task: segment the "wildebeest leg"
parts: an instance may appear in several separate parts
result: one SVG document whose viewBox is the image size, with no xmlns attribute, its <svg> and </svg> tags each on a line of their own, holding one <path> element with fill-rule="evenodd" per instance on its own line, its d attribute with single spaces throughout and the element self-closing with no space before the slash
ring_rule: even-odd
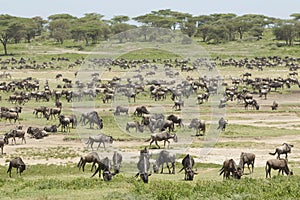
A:
<svg viewBox="0 0 300 200">
<path fill-rule="evenodd" d="M 158 147 L 160 150 L 160 145 L 159 147 L 157 140 L 155 140 L 155 143 Z"/>
<path fill-rule="evenodd" d="M 105 142 L 99 142 L 99 144 L 97 148 L 97 151 L 100 147 L 101 143 L 103 143 L 104 150 L 106 147 L 105 146 Z"/>
<path fill-rule="evenodd" d="M 23 138 L 22 136 L 22 145 L 24 140 L 25 144 L 26 144 L 25 135 Z"/>
<path fill-rule="evenodd" d="M 93 145 L 94 141 L 91 141 L 90 144 L 92 150 L 93 152 Z"/>
<path fill-rule="evenodd" d="M 101 177 L 101 172 L 100 165 L 98 165 L 98 167 L 94 173 L 91 177 L 91 178 L 94 177 L 99 171 L 99 177 Z"/>
<path fill-rule="evenodd" d="M 153 139 L 152 139 L 149 146 L 151 147 L 151 146 L 154 141 Z"/>
<path fill-rule="evenodd" d="M 162 163 L 161 167 L 162 165 L 161 169 L 161 173 L 160 171 L 161 175 L 163 172 L 163 167 L 164 163 Z"/>
<path fill-rule="evenodd" d="M 94 161 L 91 168 L 91 170 L 92 172 L 95 167 L 96 169 L 96 162 Z"/>
<path fill-rule="evenodd" d="M 87 162 L 83 161 L 82 165 L 82 169 L 84 173 L 84 170 L 86 163 Z"/>
<path fill-rule="evenodd" d="M 9 177 L 11 177 L 11 173 L 12 167 L 10 163 L 9 165 L 9 169 L 8 167 L 7 173 L 9 173 Z"/>
<path fill-rule="evenodd" d="M 165 148 L 165 143 L 168 142 L 168 147 L 169 149 L 170 141 L 166 140 L 164 142 L 164 146 Z"/>
<path fill-rule="evenodd" d="M 16 140 L 14 135 L 13 140 L 16 145 Z"/>
<path fill-rule="evenodd" d="M 172 164 L 172 174 L 175 174 L 175 162 L 170 163 Z"/>
</svg>

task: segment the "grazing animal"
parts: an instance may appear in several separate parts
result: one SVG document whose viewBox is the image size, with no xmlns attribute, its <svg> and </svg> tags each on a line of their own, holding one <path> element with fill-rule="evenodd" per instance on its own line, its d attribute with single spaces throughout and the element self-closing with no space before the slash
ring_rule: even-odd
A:
<svg viewBox="0 0 300 200">
<path fill-rule="evenodd" d="M 84 168 L 87 162 L 88 163 L 93 163 L 91 168 L 91 172 L 94 168 L 96 163 L 98 163 L 100 160 L 100 158 L 97 152 L 92 152 L 86 155 L 81 157 L 79 162 L 78 162 L 77 166 L 79 169 L 79 171 L 81 167 L 83 172 L 84 172 Z"/>
<path fill-rule="evenodd" d="M 6 120 L 8 119 L 11 124 L 11 120 L 13 119 L 15 124 L 18 119 L 19 122 L 19 116 L 17 112 L 13 112 L 7 111 L 9 112 L 1 112 L 0 115 L 1 118 L 5 118 Z"/>
<path fill-rule="evenodd" d="M 221 176 L 223 173 L 223 180 L 224 178 L 229 179 L 230 175 L 230 174 L 236 179 L 240 179 L 242 175 L 242 171 L 241 167 L 236 165 L 235 161 L 232 159 L 228 159 L 224 161 L 223 164 L 222 168 L 219 171 Z"/>
<path fill-rule="evenodd" d="M 106 158 L 100 160 L 97 164 L 98 164 L 98 166 L 96 170 L 92 176 L 90 177 L 94 177 L 97 173 L 99 173 L 99 177 L 101 177 L 101 170 L 103 171 L 102 176 L 103 176 L 103 180 L 106 181 L 110 181 L 112 178 L 114 174 L 113 175 L 110 171 L 111 167 L 111 165 L 110 161 L 108 157 L 104 157 Z"/>
<path fill-rule="evenodd" d="M 259 105 L 255 99 L 244 99 L 245 107 L 244 105 L 245 109 L 249 109 L 248 108 L 249 105 L 253 107 L 251 108 L 254 109 L 259 110 Z"/>
<path fill-rule="evenodd" d="M 9 172 L 9 177 L 11 177 L 11 172 L 12 168 L 16 168 L 17 172 L 17 174 L 19 173 L 21 177 L 22 172 L 26 169 L 26 166 L 22 159 L 19 157 L 17 157 L 13 159 L 9 162 L 9 166 L 7 172 L 8 174 Z"/>
<path fill-rule="evenodd" d="M 185 172 L 185 176 L 184 180 L 192 181 L 194 177 L 197 173 L 192 169 L 195 163 L 195 162 L 193 158 L 190 154 L 188 154 L 183 158 L 182 162 L 183 168 L 178 172 L 181 172 L 184 168 Z"/>
<path fill-rule="evenodd" d="M 148 181 L 149 176 L 151 176 L 151 173 L 148 172 L 150 168 L 150 160 L 149 162 L 150 157 L 149 152 L 147 148 L 142 149 L 140 152 L 139 160 L 137 164 L 138 172 L 135 176 L 136 177 L 140 176 L 144 183 L 148 183 L 149 179 Z"/>
<path fill-rule="evenodd" d="M 181 110 L 181 107 L 184 107 L 184 101 L 174 101 L 174 106 L 171 108 L 177 110 Z"/>
<path fill-rule="evenodd" d="M 253 174 L 254 166 L 255 158 L 255 154 L 251 153 L 248 153 L 242 152 L 240 156 L 240 161 L 239 165 L 242 169 L 243 174 L 244 172 L 244 165 L 247 164 L 248 168 L 251 174 L 252 172 Z M 252 166 L 252 170 L 250 170 L 250 165 Z"/>
<path fill-rule="evenodd" d="M 112 158 L 114 171 L 114 174 L 118 174 L 120 171 L 120 169 L 122 161 L 122 155 L 119 153 L 115 151 Z"/>
<path fill-rule="evenodd" d="M 160 147 L 157 142 L 160 141 L 164 141 L 164 148 L 167 141 L 168 143 L 168 149 L 169 147 L 170 142 L 168 140 L 172 138 L 174 142 L 178 142 L 178 139 L 176 134 L 172 134 L 167 131 L 162 131 L 164 132 L 156 133 L 152 134 L 150 139 L 146 140 L 146 142 L 149 142 L 150 140 L 150 146 L 149 144 L 150 148 L 153 142 L 155 142 L 155 143 L 158 147 L 159 149 Z"/>
<path fill-rule="evenodd" d="M 0 140 L 1 156 L 2 154 L 3 156 L 3 152 L 4 146 L 6 142 L 5 140 Z"/>
<path fill-rule="evenodd" d="M 142 125 L 137 121 L 133 121 L 135 122 L 127 122 L 126 127 L 126 131 L 129 132 L 130 132 L 129 129 L 131 128 L 135 128 L 136 132 L 138 131 L 142 133 L 144 130 L 143 125 Z"/>
<path fill-rule="evenodd" d="M 90 128 L 94 128 L 93 127 L 95 123 L 99 129 L 102 129 L 103 127 L 103 121 L 101 117 L 100 117 L 96 111 L 94 111 L 87 113 L 83 113 L 81 116 L 80 122 L 84 125 L 86 125 L 88 123 L 90 124 Z"/>
<path fill-rule="evenodd" d="M 47 137 L 49 135 L 46 130 L 41 129 L 36 127 L 30 127 L 32 126 L 28 127 L 27 132 L 29 134 L 34 138 L 37 139 L 42 139 L 43 137 Z"/>
<path fill-rule="evenodd" d="M 285 154 L 286 156 L 286 160 L 287 158 L 287 154 L 290 153 L 291 153 L 291 149 L 293 146 L 293 145 L 285 143 L 283 143 L 282 146 L 280 146 L 276 148 L 274 153 L 268 153 L 271 155 L 275 155 L 277 152 L 278 156 L 277 154 L 277 159 L 281 158 L 280 157 L 280 154 Z"/>
<path fill-rule="evenodd" d="M 168 120 L 172 121 L 174 124 L 178 124 L 181 128 L 182 127 L 184 126 L 181 118 L 172 114 L 168 116 L 167 119 Z"/>
<path fill-rule="evenodd" d="M 201 136 L 200 131 L 204 132 L 203 133 L 202 135 L 204 135 L 206 130 L 206 124 L 204 120 L 200 120 L 195 118 L 193 120 L 192 118 L 191 124 L 190 122 L 189 128 L 194 128 L 196 131 L 196 136 Z"/>
<path fill-rule="evenodd" d="M 134 113 L 134 115 L 140 116 L 140 117 L 144 115 L 145 114 L 149 114 L 149 112 L 145 106 L 140 106 L 142 107 L 137 107 Z"/>
<path fill-rule="evenodd" d="M 270 177 L 271 179 L 271 169 L 277 170 L 278 168 L 279 170 L 278 175 L 280 175 L 280 172 L 285 173 L 287 175 L 293 175 L 293 172 L 289 170 L 288 164 L 286 159 L 271 159 L 266 162 L 265 172 L 266 170 L 266 178 Z"/>
<path fill-rule="evenodd" d="M 271 106 L 272 111 L 273 110 L 277 110 L 278 106 L 278 103 L 275 101 L 274 100 L 272 105 Z"/>
<path fill-rule="evenodd" d="M 169 130 L 169 132 L 173 131 L 174 133 L 174 122 L 170 120 L 165 120 L 162 125 L 162 129 L 161 127 L 160 131 L 163 131 L 167 129 Z"/>
<path fill-rule="evenodd" d="M 57 125 L 53 125 L 49 126 L 45 126 L 44 129 L 46 132 L 57 132 Z"/>
<path fill-rule="evenodd" d="M 169 174 L 175 174 L 175 167 L 176 155 L 169 152 L 170 151 L 162 150 L 158 155 L 158 156 L 154 164 L 153 165 L 153 169 L 154 173 L 158 173 L 158 171 L 161 165 L 161 172 L 159 173 L 163 173 L 163 166 L 165 162 L 169 171 Z M 170 168 L 169 166 L 169 163 L 171 163 L 172 173 Z"/>
<path fill-rule="evenodd" d="M 105 142 L 112 144 L 113 143 L 113 139 L 112 136 L 110 136 L 103 134 L 99 134 L 95 136 L 91 136 L 89 137 L 87 142 L 86 143 L 88 148 L 90 146 L 92 149 L 93 151 L 93 146 L 94 142 L 98 142 L 99 144 L 97 148 L 97 150 L 98 150 L 102 142 L 105 150 Z"/>
<path fill-rule="evenodd" d="M 127 116 L 129 113 L 129 108 L 128 108 L 121 106 L 117 106 L 115 111 L 114 114 L 115 115 L 120 115 L 121 113 L 125 113 Z"/>
<path fill-rule="evenodd" d="M 227 120 L 225 120 L 222 116 L 218 122 L 218 126 L 219 125 L 217 129 L 222 129 L 220 130 L 225 131 L 226 125 L 228 124 Z"/>
<path fill-rule="evenodd" d="M 62 107 L 61 109 L 61 107 L 56 107 L 54 108 L 50 108 L 49 113 L 50 118 L 52 119 L 53 117 L 56 118 L 56 116 L 60 116 L 61 112 Z"/>
<path fill-rule="evenodd" d="M 67 129 L 69 133 L 70 131 L 70 125 L 71 121 L 70 118 L 63 115 L 60 115 L 59 118 L 59 122 L 60 122 L 58 126 L 59 128 L 61 125 L 61 132 L 66 132 L 66 128 Z"/>
<path fill-rule="evenodd" d="M 18 137 L 22 139 L 22 145 L 24 140 L 25 144 L 26 144 L 25 135 L 25 131 L 17 129 L 18 130 L 14 129 L 7 133 L 5 133 L 4 138 L 4 142 L 5 140 L 8 145 L 8 142 L 9 138 L 13 138 L 14 143 L 16 144 L 16 139 L 14 138 Z"/>
</svg>

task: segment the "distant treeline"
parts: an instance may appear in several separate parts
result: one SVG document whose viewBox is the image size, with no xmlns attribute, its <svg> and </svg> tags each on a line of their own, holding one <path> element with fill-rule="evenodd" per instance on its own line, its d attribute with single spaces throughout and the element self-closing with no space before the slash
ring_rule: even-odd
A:
<svg viewBox="0 0 300 200">
<path fill-rule="evenodd" d="M 292 19 L 286 20 L 255 14 L 249 14 L 238 16 L 234 13 L 202 15 L 194 16 L 191 14 L 166 9 L 156 11 L 143 15 L 131 18 L 127 16 L 123 15 L 114 16 L 112 19 L 108 20 L 103 19 L 103 15 L 96 13 L 88 13 L 79 18 L 68 14 L 56 14 L 49 16 L 47 20 L 39 16 L 31 18 L 23 18 L 4 14 L 0 15 L 0 40 L 3 46 L 5 55 L 7 55 L 7 45 L 11 43 L 30 42 L 37 37 L 42 40 L 54 39 L 59 43 L 63 44 L 65 40 L 72 39 L 75 41 L 84 41 L 86 45 L 99 43 L 100 41 L 108 39 L 111 36 L 139 26 L 129 24 L 129 20 L 133 20 L 142 26 L 159 27 L 181 32 L 189 37 L 196 37 L 207 43 L 216 44 L 229 41 L 242 40 L 245 38 L 251 38 L 259 40 L 263 37 L 265 29 L 271 29 L 275 39 L 285 41 L 285 45 L 293 45 L 295 40 L 299 39 L 300 33 L 300 13 L 295 13 L 290 15 Z"/>
</svg>

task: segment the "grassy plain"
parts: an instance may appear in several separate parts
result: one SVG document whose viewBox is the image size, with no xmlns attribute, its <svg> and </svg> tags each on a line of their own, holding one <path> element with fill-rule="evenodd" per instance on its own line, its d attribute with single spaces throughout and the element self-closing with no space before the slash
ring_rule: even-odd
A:
<svg viewBox="0 0 300 200">
<path fill-rule="evenodd" d="M 299 155 L 296 154 L 290 161 L 295 173 L 294 177 L 276 176 L 271 179 L 265 179 L 264 167 L 260 166 L 255 168 L 255 173 L 251 175 L 246 175 L 240 180 L 223 180 L 217 173 L 221 166 L 215 163 L 197 163 L 195 167 L 199 173 L 193 182 L 183 181 L 183 173 L 172 175 L 153 174 L 150 178 L 150 184 L 145 184 L 134 178 L 136 167 L 136 163 L 130 163 L 124 166 L 124 172 L 117 176 L 110 182 L 105 182 L 97 177 L 90 178 L 89 165 L 85 173 L 79 172 L 74 163 L 63 165 L 46 164 L 36 165 L 29 165 L 22 177 L 18 177 L 13 173 L 13 178 L 8 178 L 6 172 L 7 166 L 0 166 L 0 186 L 1 199 L 146 199 L 281 199 L 300 199 L 299 186 L 300 180 L 299 175 Z M 288 129 L 283 126 L 290 120 L 264 122 L 262 116 L 275 115 L 288 118 L 294 113 L 299 119 L 300 107 L 300 102 L 290 102 L 288 98 L 282 100 L 278 111 L 271 111 L 268 107 L 270 101 L 279 96 L 286 95 L 293 97 L 299 95 L 299 89 L 295 85 L 290 89 L 271 93 L 269 101 L 259 99 L 264 108 L 259 111 L 245 111 L 242 105 L 230 101 L 225 113 L 230 123 L 226 131 L 222 132 L 220 136 L 221 141 L 215 144 L 216 148 L 224 149 L 224 161 L 230 154 L 229 149 L 274 149 L 274 144 L 267 141 L 278 139 L 278 145 L 282 143 L 283 136 L 294 142 L 296 149 L 299 142 L 299 123 L 295 120 L 294 129 Z M 241 59 L 245 57 L 266 56 L 299 56 L 300 51 L 298 46 L 288 47 L 278 47 L 271 37 L 267 34 L 261 41 L 252 40 L 238 41 L 217 45 L 208 45 L 197 42 L 213 57 Z M 2 61 L 13 56 L 18 58 L 23 57 L 35 60 L 39 63 L 50 61 L 52 57 L 66 57 L 73 61 L 88 56 L 87 52 L 95 50 L 96 46 L 86 46 L 68 41 L 63 46 L 50 42 L 44 43 L 37 40 L 30 44 L 10 44 L 8 50 L 12 55 L 1 57 Z M 50 159 L 78 158 L 80 149 L 59 146 L 55 147 L 47 147 L 42 151 L 16 145 L 16 149 L 13 153 L 2 155 L 6 162 L 17 155 L 21 155 L 35 159 Z M 0 70 L 13 73 L 13 78 L 20 79 L 31 76 L 44 82 L 49 79 L 52 89 L 60 82 L 54 78 L 57 73 L 63 73 L 64 77 L 74 79 L 74 73 L 81 67 L 69 68 L 67 63 L 59 62 L 54 62 L 55 68 L 40 70 Z M 144 144 L 134 147 L 126 146 L 126 141 L 143 140 L 149 136 L 138 138 L 119 129 L 112 114 L 113 110 L 111 104 L 103 104 L 100 97 L 95 105 L 101 114 L 105 123 L 104 131 L 109 132 L 116 140 L 124 141 L 126 149 L 139 150 Z M 27 103 L 21 116 L 20 123 L 27 127 L 31 125 L 40 126 L 49 125 L 58 122 L 54 119 L 47 121 L 43 119 L 36 119 L 32 113 L 33 108 L 43 106 L 54 107 L 52 99 L 50 102 L 31 102 Z M 140 59 L 146 57 L 174 58 L 179 56 L 170 52 L 152 51 L 147 50 L 125 55 L 123 57 Z M 288 69 L 282 66 L 271 69 L 267 69 L 263 71 L 250 71 L 255 76 L 274 78 L 280 76 L 287 77 Z M 231 77 L 238 77 L 247 70 L 231 66 L 225 67 L 218 66 L 218 71 L 227 81 Z M 200 105 L 202 118 L 210 122 L 210 105 L 205 104 Z M 64 135 L 65 140 L 77 140 L 81 138 L 75 129 L 71 129 L 71 133 L 56 133 Z M 148 103 L 148 93 L 138 95 L 138 103 L 130 105 L 135 106 L 141 104 Z M 194 141 L 190 148 L 202 148 L 204 138 L 193 138 Z M 1 132 L 4 133 L 15 126 L 1 120 Z M 72 104 L 62 100 L 65 114 L 72 114 Z M 7 100 L 9 93 L 1 93 L 2 99 L 1 106 L 12 106 Z M 167 114 L 173 113 L 171 101 L 167 100 L 164 108 Z M 177 134 L 183 134 L 190 130 L 186 127 L 177 130 Z M 86 135 L 97 132 L 97 130 L 85 130 Z M 176 164 L 176 171 L 182 167 L 179 160 Z M 117 74 L 107 72 L 106 77 L 112 77 Z M 253 117 L 257 119 L 251 124 L 247 124 Z M 127 72 L 120 70 L 118 75 Z M 86 149 L 81 153 L 87 153 Z"/>
</svg>

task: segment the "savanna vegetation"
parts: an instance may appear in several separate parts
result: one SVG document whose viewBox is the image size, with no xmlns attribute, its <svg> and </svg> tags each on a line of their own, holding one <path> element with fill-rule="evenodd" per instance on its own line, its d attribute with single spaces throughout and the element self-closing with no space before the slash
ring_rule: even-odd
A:
<svg viewBox="0 0 300 200">
<path fill-rule="evenodd" d="M 218 173 L 222 165 L 214 163 L 196 163 L 195 167 L 198 174 L 193 182 L 183 181 L 184 173 L 177 173 L 181 166 L 180 161 L 176 162 L 176 174 L 152 174 L 148 185 L 134 178 L 136 171 L 136 163 L 129 163 L 121 168 L 122 173 L 114 177 L 112 181 L 106 182 L 97 177 L 91 178 L 89 172 L 81 173 L 72 161 L 65 162 L 61 165 L 49 164 L 30 165 L 30 161 L 36 159 L 57 159 L 64 160 L 78 158 L 89 151 L 84 147 L 56 146 L 41 148 L 30 148 L 23 144 L 14 145 L 8 144 L 12 151 L 3 155 L 0 169 L 1 199 L 146 199 L 299 199 L 299 162 L 293 157 L 289 161 L 295 176 L 274 176 L 278 172 L 272 172 L 273 178 L 266 180 L 264 166 L 256 167 L 254 174 L 247 174 L 240 180 L 222 180 Z M 97 45 L 114 35 L 137 27 L 128 23 L 129 16 L 116 16 L 110 20 L 104 20 L 103 14 L 89 13 L 80 18 L 65 14 L 50 15 L 47 20 L 37 17 L 30 19 L 6 15 L 0 15 L 0 40 L 3 45 L 4 54 L 0 59 L 4 61 L 13 57 L 34 60 L 38 64 L 53 62 L 42 68 L 35 69 L 15 68 L 16 64 L 2 64 L 1 73 L 11 73 L 13 80 L 19 80 L 31 76 L 43 85 L 48 79 L 50 88 L 55 88 L 57 84 L 62 84 L 61 80 L 54 78 L 58 73 L 62 73 L 64 78 L 74 79 L 74 73 L 80 70 L 80 65 L 69 67 L 70 63 L 88 57 L 87 53 L 98 48 Z M 298 58 L 300 52 L 298 47 L 299 29 L 298 14 L 291 14 L 292 20 L 276 19 L 260 15 L 213 14 L 206 16 L 193 16 L 187 13 L 182 13 L 169 10 L 160 10 L 132 18 L 143 26 L 167 28 L 185 34 L 202 47 L 210 54 L 212 59 L 220 58 L 225 59 L 233 58 L 237 59 L 274 56 Z M 226 109 L 229 126 L 220 136 L 221 141 L 213 146 L 224 150 L 224 159 L 231 156 L 230 149 L 243 149 L 274 150 L 274 145 L 267 141 L 277 139 L 279 144 L 283 143 L 281 137 L 289 137 L 296 149 L 300 143 L 297 137 L 299 132 L 299 102 L 281 101 L 279 109 L 272 112 L 268 101 L 260 100 L 261 110 L 257 111 L 244 109 L 243 105 L 235 102 L 229 102 Z M 96 106 L 105 124 L 104 129 L 109 131 L 116 141 L 124 142 L 120 147 L 132 151 L 138 151 L 149 143 L 143 143 L 145 138 L 121 131 L 112 115 L 113 109 L 111 105 L 102 103 L 102 96 L 98 96 Z M 287 76 L 289 69 L 284 66 L 278 66 L 274 68 L 267 68 L 263 71 L 242 69 L 232 66 L 224 66 L 218 65 L 217 68 L 222 76 L 228 80 L 232 77 L 239 77 L 246 71 L 250 71 L 253 77 L 270 77 Z M 30 101 L 24 105 L 24 111 L 20 116 L 20 124 L 26 127 L 33 125 L 40 127 L 56 123 L 57 119 L 47 120 L 35 117 L 32 113 L 33 108 L 44 106 L 53 107 L 53 99 L 49 102 L 41 102 Z M 146 48 L 122 55 L 122 59 L 179 59 L 180 55 L 163 51 Z M 28 167 L 21 177 L 16 175 L 13 168 L 13 178 L 9 178 L 6 173 L 8 161 L 17 156 L 23 156 Z M 299 88 L 294 84 L 291 88 L 270 92 L 270 99 L 284 96 L 293 97 L 299 95 Z M 82 136 L 73 128 L 69 134 L 60 130 L 52 135 L 63 135 L 65 143 L 79 141 Z M 269 116 L 276 117 L 293 116 L 294 128 L 284 128 L 291 120 L 273 121 L 262 121 Z M 200 109 L 203 119 L 210 121 L 210 105 L 202 104 Z M 192 137 L 191 148 L 203 148 L 204 137 Z M 113 65 L 112 71 L 104 74 L 110 78 L 127 72 Z M 2 119 L 1 124 L 1 135 L 16 126 Z M 8 100 L 10 93 L 1 92 L 1 106 L 12 107 Z M 71 114 L 73 104 L 62 99 L 64 114 Z M 136 105 L 149 102 L 148 93 L 139 95 Z M 71 62 L 60 62 L 50 59 L 60 57 L 68 58 Z M 185 134 L 184 129 L 179 129 L 175 132 L 180 136 Z M 83 127 L 87 134 L 98 131 Z M 137 146 L 131 146 L 125 142 L 137 142 Z M 170 106 L 165 109 L 168 114 L 173 112 Z M 172 106 L 172 101 L 168 98 L 165 103 Z M 182 159 L 184 155 L 179 154 L 177 159 Z M 4 82 L 11 79 L 1 77 Z M 44 140 L 51 140 L 51 136 Z M 124 42 L 121 37 L 120 43 Z M 245 123 L 252 120 L 250 124 Z"/>
</svg>

